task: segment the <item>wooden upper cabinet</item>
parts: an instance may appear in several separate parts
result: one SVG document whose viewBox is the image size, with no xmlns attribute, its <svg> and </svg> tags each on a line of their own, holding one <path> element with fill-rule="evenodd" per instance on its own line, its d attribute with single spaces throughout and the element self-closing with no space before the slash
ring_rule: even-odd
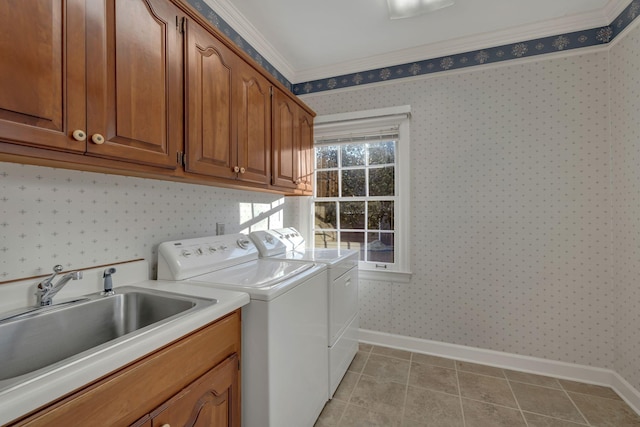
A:
<svg viewBox="0 0 640 427">
<path fill-rule="evenodd" d="M 314 163 L 313 134 L 313 115 L 305 110 L 291 98 L 279 90 L 275 90 L 273 100 L 273 164 L 272 185 L 289 189 L 295 189 L 305 194 L 311 194 L 313 187 L 313 167 Z"/>
<path fill-rule="evenodd" d="M 180 393 L 150 414 L 152 427 L 173 426 L 183 426 L 240 427 L 239 383 L 238 366 L 239 362 L 238 357 L 234 354 L 216 367 L 188 386 Z"/>
<path fill-rule="evenodd" d="M 211 176 L 267 184 L 269 179 L 271 132 L 271 117 L 270 82 L 205 29 L 191 21 L 186 24 L 186 112 L 187 140 L 185 145 L 186 157 L 186 171 Z"/>
<path fill-rule="evenodd" d="M 193 21 L 187 21 L 186 26 L 186 115 L 186 141 L 185 145 L 186 163 L 185 171 L 226 178 L 234 178 L 237 174 L 232 170 L 237 163 L 237 153 L 235 147 L 235 133 L 231 103 L 233 92 L 232 78 L 235 55 L 210 33 Z"/>
<path fill-rule="evenodd" d="M 297 124 L 297 107 L 291 99 L 279 90 L 274 90 L 273 101 L 273 146 L 272 185 L 285 188 L 296 189 L 297 150 L 296 149 L 297 139 L 295 136 Z"/>
<path fill-rule="evenodd" d="M 1 0 L 0 8 L 0 140 L 16 143 L 56 149 L 84 152 L 86 143 L 72 139 L 73 130 L 85 130 L 85 54 L 84 35 L 85 29 L 84 0 Z"/>
<path fill-rule="evenodd" d="M 315 157 L 313 135 L 313 116 L 304 110 L 299 109 L 297 136 L 299 137 L 299 153 L 297 165 L 296 178 L 297 188 L 306 194 L 312 194 L 314 179 L 314 171 Z"/>
<path fill-rule="evenodd" d="M 183 137 L 183 101 L 182 97 L 183 65 L 182 37 L 180 26 L 181 11 L 167 0 L 93 0 L 86 2 L 87 12 L 87 154 L 173 169 L 178 166 L 176 156 L 182 145 Z"/>
<path fill-rule="evenodd" d="M 240 168 L 239 180 L 268 184 L 270 175 L 271 151 L 271 84 L 250 66 L 242 61 L 238 61 L 236 71 L 236 91 L 234 110 L 237 123 L 237 145 L 238 159 L 237 163 Z"/>
</svg>

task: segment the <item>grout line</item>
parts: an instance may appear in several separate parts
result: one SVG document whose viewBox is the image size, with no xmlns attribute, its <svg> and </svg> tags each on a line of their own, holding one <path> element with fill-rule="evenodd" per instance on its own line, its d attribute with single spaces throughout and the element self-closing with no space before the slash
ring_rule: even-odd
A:
<svg viewBox="0 0 640 427">
<path fill-rule="evenodd" d="M 588 419 L 582 412 L 575 403 L 569 394 L 564 388 L 565 387 L 561 385 L 563 388 L 562 390 L 574 406 L 574 407 L 583 418 L 583 419 L 586 423 L 586 425 L 590 426 L 592 425 L 589 421 Z"/>
<path fill-rule="evenodd" d="M 458 373 L 458 368 L 457 363 L 454 362 L 454 370 L 456 378 L 457 385 L 458 391 L 458 395 L 460 406 L 462 419 L 463 427 L 466 427 L 466 421 L 464 413 L 464 407 L 463 409 L 461 390 L 459 378 Z"/>
<path fill-rule="evenodd" d="M 404 421 L 408 396 L 409 378 L 410 378 L 411 370 L 413 362 L 413 352 L 410 353 L 409 366 L 405 387 L 405 392 L 403 404 L 401 412 L 400 423 L 402 424 Z"/>
<path fill-rule="evenodd" d="M 528 422 L 521 407 L 517 398 L 513 390 L 510 382 L 508 378 L 507 377 L 506 381 L 518 408 L 518 409 L 523 420 L 524 420 L 525 426 L 529 426 Z M 506 378 L 506 373 L 505 376 Z"/>
<path fill-rule="evenodd" d="M 338 420 L 337 424 L 339 427 L 350 404 L 350 400 L 363 374 L 362 373 L 371 353 L 373 345 L 370 350 L 366 352 L 366 356 L 363 363 L 361 371 L 357 373 L 352 371 L 347 371 L 358 375 L 357 379 L 346 401 L 346 405 L 339 419 Z M 356 406 L 358 405 L 353 405 Z"/>
<path fill-rule="evenodd" d="M 578 422 L 564 419 L 555 417 L 550 415 L 536 412 L 527 410 L 529 411 L 521 411 L 524 413 L 529 413 L 535 415 L 536 415 L 553 420 L 561 421 L 575 424 L 579 426 L 584 426 L 582 427 L 590 426 L 590 424 L 586 423 Z"/>
</svg>

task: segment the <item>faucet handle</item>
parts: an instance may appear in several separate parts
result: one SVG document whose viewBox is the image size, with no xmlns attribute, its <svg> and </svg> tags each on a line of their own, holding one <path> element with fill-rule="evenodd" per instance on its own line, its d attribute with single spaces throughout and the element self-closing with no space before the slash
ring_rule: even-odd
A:
<svg viewBox="0 0 640 427">
<path fill-rule="evenodd" d="M 57 275 L 59 273 L 63 271 L 63 266 L 58 264 L 53 267 L 53 273 L 49 276 L 41 281 L 38 285 L 40 289 L 52 286 L 52 282 L 53 280 Z"/>
</svg>

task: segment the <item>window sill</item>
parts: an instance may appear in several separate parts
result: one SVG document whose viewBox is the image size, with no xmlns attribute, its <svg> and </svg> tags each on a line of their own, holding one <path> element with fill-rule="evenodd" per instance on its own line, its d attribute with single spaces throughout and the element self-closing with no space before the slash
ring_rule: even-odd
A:
<svg viewBox="0 0 640 427">
<path fill-rule="evenodd" d="M 359 269 L 358 273 L 359 279 L 368 280 L 391 282 L 400 283 L 409 283 L 411 279 L 412 273 L 410 272 L 399 272 L 381 271 L 377 271 L 365 269 Z"/>
</svg>

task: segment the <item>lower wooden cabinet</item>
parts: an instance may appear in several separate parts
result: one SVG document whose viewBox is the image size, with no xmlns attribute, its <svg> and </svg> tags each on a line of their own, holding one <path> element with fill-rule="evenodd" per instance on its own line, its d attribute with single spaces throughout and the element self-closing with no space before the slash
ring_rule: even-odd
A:
<svg viewBox="0 0 640 427">
<path fill-rule="evenodd" d="M 239 402 L 236 396 L 238 392 L 238 357 L 234 354 L 225 361 L 204 375 L 156 410 L 150 415 L 151 427 L 176 426 L 189 427 L 194 426 L 209 426 L 213 427 L 226 426 L 239 426 Z"/>
<path fill-rule="evenodd" d="M 235 311 L 225 317 L 73 393 L 11 424 L 17 426 L 161 426 L 231 426 L 240 427 L 240 394 L 239 367 L 241 330 L 240 325 L 240 310 Z"/>
</svg>

